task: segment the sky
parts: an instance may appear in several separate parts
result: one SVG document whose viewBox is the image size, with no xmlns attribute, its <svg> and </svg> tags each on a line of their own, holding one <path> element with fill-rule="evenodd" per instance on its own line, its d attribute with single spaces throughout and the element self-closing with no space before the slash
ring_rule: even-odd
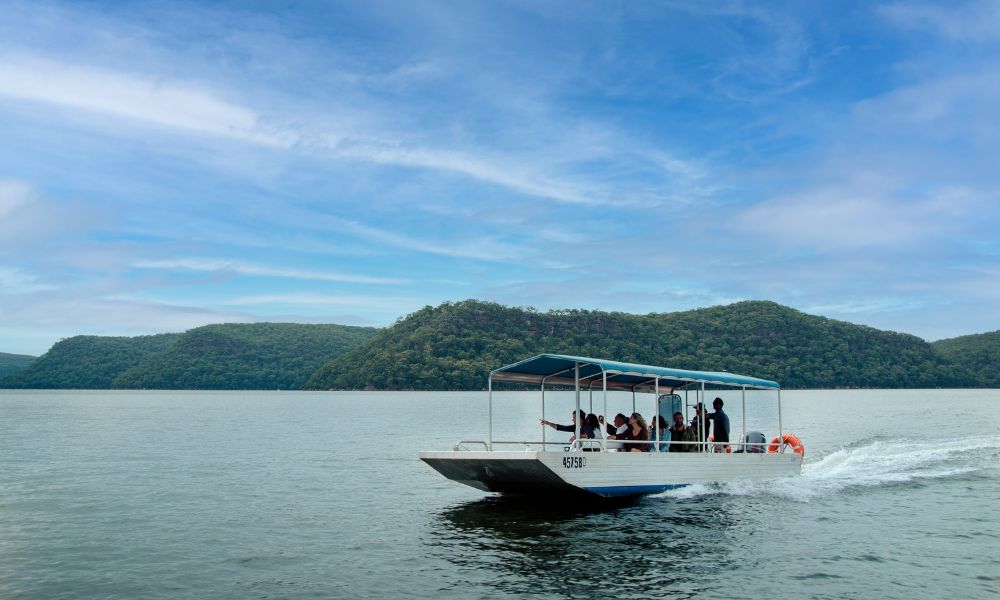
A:
<svg viewBox="0 0 1000 600">
<path fill-rule="evenodd" d="M 936 339 L 1000 329 L 1000 2 L 518 2 L 65 2 L 1 0 L 0 46 L 0 352 L 40 355 L 60 339 L 76 335 L 135 335 L 181 331 L 209 323 L 275 321 L 385 326 L 426 305 L 472 298 L 540 309 L 578 308 L 636 313 L 669 312 L 749 300 L 771 300 L 808 313 Z"/>
</svg>

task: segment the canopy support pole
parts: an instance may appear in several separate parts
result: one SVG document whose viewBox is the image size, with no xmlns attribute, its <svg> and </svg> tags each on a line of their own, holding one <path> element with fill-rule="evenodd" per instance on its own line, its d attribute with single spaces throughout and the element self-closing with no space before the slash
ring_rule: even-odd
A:
<svg viewBox="0 0 1000 600">
<path fill-rule="evenodd" d="M 742 406 L 741 410 L 742 414 L 742 435 L 741 442 L 746 442 L 746 433 L 747 435 L 746 426 L 746 386 L 741 386 L 742 398 Z M 741 446 L 745 452 L 747 447 Z"/>
<path fill-rule="evenodd" d="M 702 441 L 702 452 L 708 452 L 707 428 L 707 424 L 705 402 L 705 386 L 704 382 L 700 382 L 700 398 L 699 402 L 701 407 L 699 420 L 700 434 L 700 438 Z"/>
<path fill-rule="evenodd" d="M 542 421 L 546 420 L 545 419 L 545 390 L 544 386 L 546 377 L 543 377 L 541 381 L 541 401 Z M 542 434 L 542 450 L 543 452 L 547 449 L 546 442 L 546 427 L 543 423 L 541 426 Z"/>
<path fill-rule="evenodd" d="M 581 428 L 581 419 L 579 418 L 580 408 L 580 402 L 581 398 L 580 393 L 580 363 L 575 361 L 574 366 L 575 389 L 576 407 L 576 412 L 574 413 L 575 433 L 575 441 L 579 444 Z"/>
<path fill-rule="evenodd" d="M 685 425 L 687 425 L 688 421 L 689 398 L 688 395 L 689 390 L 687 386 L 685 386 L 684 393 L 684 413 Z"/>
<path fill-rule="evenodd" d="M 602 369 L 603 377 L 603 413 L 606 425 L 609 418 L 607 407 L 607 372 Z M 606 426 L 601 433 L 601 437 L 603 444 L 603 451 L 607 452 L 607 430 Z"/>
<path fill-rule="evenodd" d="M 493 424 L 492 420 L 493 414 L 492 387 L 492 373 L 490 373 L 488 380 L 488 387 L 489 409 L 488 413 L 489 415 L 488 447 L 488 451 L 492 451 L 493 431 Z"/>
<path fill-rule="evenodd" d="M 779 437 L 778 435 L 779 443 L 779 451 L 783 451 L 784 447 L 783 440 L 782 421 L 781 402 L 781 391 L 779 388 L 777 392 L 778 406 L 778 421 Z"/>
<path fill-rule="evenodd" d="M 662 435 L 659 417 L 660 398 L 659 391 L 659 378 L 658 376 L 654 383 L 654 396 L 655 400 L 654 415 L 654 424 L 656 428 L 655 443 L 653 451 L 657 452 L 661 449 L 659 443 Z"/>
</svg>

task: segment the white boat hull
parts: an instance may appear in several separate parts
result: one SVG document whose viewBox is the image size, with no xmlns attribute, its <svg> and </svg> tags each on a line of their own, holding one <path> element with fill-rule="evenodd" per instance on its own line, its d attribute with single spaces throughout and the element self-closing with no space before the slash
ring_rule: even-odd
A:
<svg viewBox="0 0 1000 600">
<path fill-rule="evenodd" d="M 802 456 L 794 453 L 657 453 L 498 451 L 427 451 L 419 453 L 421 459 L 446 477 L 484 491 L 518 494 L 543 494 L 582 493 L 605 497 L 619 497 L 654 493 L 697 483 L 727 481 L 741 479 L 767 479 L 797 475 L 801 472 Z"/>
</svg>

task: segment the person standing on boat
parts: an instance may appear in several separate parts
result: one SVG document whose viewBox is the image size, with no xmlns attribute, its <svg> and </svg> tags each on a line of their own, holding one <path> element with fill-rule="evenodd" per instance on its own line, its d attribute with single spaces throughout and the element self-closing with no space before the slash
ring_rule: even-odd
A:
<svg viewBox="0 0 1000 600">
<path fill-rule="evenodd" d="M 696 446 L 693 442 L 696 442 L 696 435 L 693 429 L 685 425 L 683 414 L 680 412 L 673 413 L 673 424 L 669 431 L 671 443 L 669 449 L 670 452 L 692 452 L 697 450 Z M 689 444 L 678 442 L 692 442 Z"/>
<path fill-rule="evenodd" d="M 698 403 L 695 410 L 696 414 L 690 425 L 694 432 L 697 441 L 703 445 L 699 447 L 699 451 L 704 451 L 704 443 L 709 435 L 710 424 L 708 420 L 708 416 L 705 412 L 703 403 Z"/>
<path fill-rule="evenodd" d="M 714 413 L 707 416 L 715 423 L 713 428 L 714 434 L 715 449 L 718 453 L 724 451 L 729 442 L 729 435 L 730 425 L 728 417 L 722 408 L 724 403 L 720 397 L 716 397 L 713 402 Z"/>
</svg>

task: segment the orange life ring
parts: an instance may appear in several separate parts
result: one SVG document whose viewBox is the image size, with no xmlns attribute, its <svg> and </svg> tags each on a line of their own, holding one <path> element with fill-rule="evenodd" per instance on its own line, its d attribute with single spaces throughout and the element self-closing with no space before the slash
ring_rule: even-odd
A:
<svg viewBox="0 0 1000 600">
<path fill-rule="evenodd" d="M 804 445 L 798 437 L 792 434 L 786 434 L 788 433 L 782 435 L 780 439 L 776 437 L 772 439 L 768 448 L 768 452 L 772 453 L 776 453 L 782 445 L 786 445 L 790 446 L 793 452 L 798 454 L 804 456 Z"/>
<path fill-rule="evenodd" d="M 725 447 L 725 451 L 728 455 L 728 453 L 732 453 L 732 448 L 728 443 Z M 714 434 L 710 434 L 708 438 L 709 443 L 710 442 L 714 442 Z"/>
</svg>

